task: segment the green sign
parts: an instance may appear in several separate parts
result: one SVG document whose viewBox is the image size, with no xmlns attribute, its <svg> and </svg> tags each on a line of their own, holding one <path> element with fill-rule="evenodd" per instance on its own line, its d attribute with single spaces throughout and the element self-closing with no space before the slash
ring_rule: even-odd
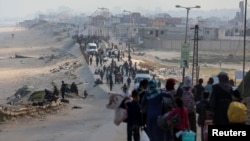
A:
<svg viewBox="0 0 250 141">
<path fill-rule="evenodd" d="M 181 54 L 180 67 L 183 68 L 188 68 L 189 66 L 189 58 L 190 48 L 190 44 L 186 43 L 182 43 L 181 50 Z"/>
</svg>

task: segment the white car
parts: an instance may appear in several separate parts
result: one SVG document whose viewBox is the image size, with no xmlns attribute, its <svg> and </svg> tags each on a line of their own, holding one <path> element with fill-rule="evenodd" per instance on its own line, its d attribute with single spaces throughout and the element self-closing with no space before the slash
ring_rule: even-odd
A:
<svg viewBox="0 0 250 141">
<path fill-rule="evenodd" d="M 105 55 L 109 57 L 117 57 L 118 55 L 119 50 L 117 49 L 107 48 L 105 52 L 106 52 Z"/>
<path fill-rule="evenodd" d="M 140 82 L 141 80 L 146 79 L 149 81 L 151 79 L 152 79 L 151 75 L 146 73 L 138 73 L 140 74 L 136 74 L 134 81 L 134 85 L 135 89 L 139 88 Z"/>
</svg>

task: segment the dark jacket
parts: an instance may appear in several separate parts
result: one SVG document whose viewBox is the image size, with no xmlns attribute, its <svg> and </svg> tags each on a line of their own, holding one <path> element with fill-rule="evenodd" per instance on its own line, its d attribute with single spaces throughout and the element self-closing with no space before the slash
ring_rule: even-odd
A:
<svg viewBox="0 0 250 141">
<path fill-rule="evenodd" d="M 210 100 L 210 104 L 211 110 L 212 110 L 214 114 L 213 119 L 213 123 L 216 125 L 225 125 L 229 124 L 229 121 L 227 116 L 227 112 L 229 105 L 232 100 L 232 96 L 231 96 L 233 89 L 232 91 L 232 87 L 226 84 L 219 84 L 221 83 L 213 85 L 213 88 Z"/>
<path fill-rule="evenodd" d="M 194 86 L 196 92 L 194 96 L 195 98 L 195 102 L 197 102 L 201 100 L 202 94 L 203 93 L 205 89 L 201 84 L 198 84 Z"/>
<path fill-rule="evenodd" d="M 141 109 L 140 105 L 138 101 L 133 100 L 132 102 L 128 102 L 127 105 L 127 118 L 126 120 L 128 124 L 137 125 L 141 125 L 141 119 L 142 121 L 141 114 Z"/>
<path fill-rule="evenodd" d="M 204 126 L 205 121 L 207 118 L 207 114 L 206 116 L 207 112 L 211 111 L 210 110 L 209 101 L 204 99 L 200 101 L 196 106 L 196 111 L 199 115 L 198 116 L 198 125 L 200 126 Z"/>
</svg>

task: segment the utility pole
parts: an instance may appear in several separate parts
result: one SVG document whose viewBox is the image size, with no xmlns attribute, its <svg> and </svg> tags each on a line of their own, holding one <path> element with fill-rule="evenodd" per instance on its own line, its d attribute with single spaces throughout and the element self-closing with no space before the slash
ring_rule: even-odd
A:
<svg viewBox="0 0 250 141">
<path fill-rule="evenodd" d="M 199 27 L 200 26 L 196 25 L 195 26 L 194 30 L 195 28 L 194 41 L 193 54 L 193 58 L 192 73 L 192 85 L 194 85 L 198 83 L 199 75 L 199 68 L 200 70 L 198 63 L 198 39 L 199 41 L 198 36 L 199 38 L 198 33 Z M 195 84 L 194 82 L 195 79 Z"/>
<path fill-rule="evenodd" d="M 245 7 L 244 22 L 244 39 L 243 54 L 243 74 L 242 79 L 243 77 L 242 82 L 242 94 L 245 95 L 245 77 L 244 79 L 245 75 L 245 56 L 246 52 L 245 54 L 246 50 L 246 29 L 247 15 L 247 7 L 248 3 L 247 5 L 247 0 L 245 0 Z"/>
<path fill-rule="evenodd" d="M 132 14 L 131 13 L 133 12 L 125 10 L 123 11 L 126 12 L 130 14 L 130 18 L 129 21 L 130 19 L 129 28 L 128 41 L 128 60 L 130 63 L 131 59 L 131 44 L 132 40 L 131 29 L 131 18 Z"/>
</svg>

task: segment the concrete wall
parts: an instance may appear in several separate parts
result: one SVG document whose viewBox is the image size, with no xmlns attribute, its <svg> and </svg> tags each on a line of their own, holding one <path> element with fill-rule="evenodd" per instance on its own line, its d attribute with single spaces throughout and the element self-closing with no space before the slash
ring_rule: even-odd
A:
<svg viewBox="0 0 250 141">
<path fill-rule="evenodd" d="M 204 40 L 200 40 L 199 42 L 199 46 L 198 46 L 200 51 L 216 51 L 216 50 L 221 51 L 228 50 L 226 51 L 231 51 L 242 50 L 243 48 L 243 41 L 222 40 L 210 41 Z M 152 49 L 164 49 L 169 50 L 167 49 L 176 50 L 180 50 L 181 48 L 181 44 L 185 41 L 183 40 L 161 40 L 145 39 L 147 40 L 143 40 L 143 44 L 142 46 L 143 48 Z M 191 47 L 193 47 L 193 40 L 191 40 L 187 42 L 189 42 Z M 248 44 L 246 48 L 250 48 Z"/>
</svg>

